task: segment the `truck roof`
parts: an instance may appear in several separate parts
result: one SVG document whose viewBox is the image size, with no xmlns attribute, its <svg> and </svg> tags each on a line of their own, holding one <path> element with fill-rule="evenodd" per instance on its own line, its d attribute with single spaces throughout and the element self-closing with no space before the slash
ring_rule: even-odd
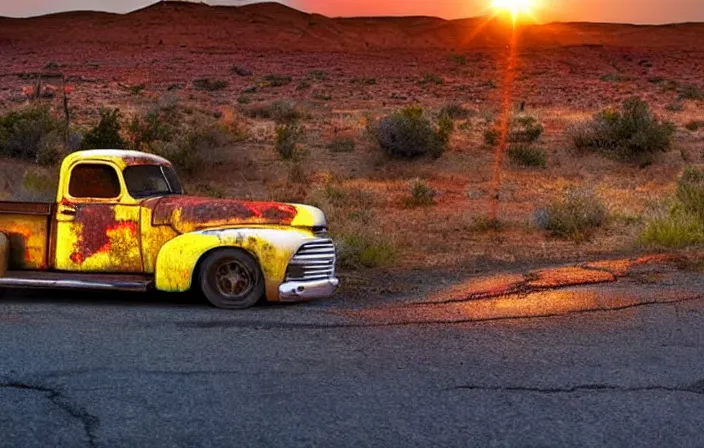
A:
<svg viewBox="0 0 704 448">
<path fill-rule="evenodd" d="M 63 165 L 69 165 L 80 160 L 93 160 L 110 161 L 116 163 L 122 167 L 138 165 L 172 165 L 167 159 L 155 155 L 137 151 L 110 149 L 99 149 L 93 150 L 78 151 L 70 154 L 64 159 Z"/>
</svg>

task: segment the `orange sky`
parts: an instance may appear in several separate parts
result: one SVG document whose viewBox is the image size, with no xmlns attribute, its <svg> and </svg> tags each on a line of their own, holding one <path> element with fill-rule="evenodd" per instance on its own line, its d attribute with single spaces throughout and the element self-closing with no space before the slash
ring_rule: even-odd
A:
<svg viewBox="0 0 704 448">
<path fill-rule="evenodd" d="M 556 20 L 621 22 L 640 23 L 663 23 L 693 21 L 704 22 L 704 0 L 535 0 L 545 3 L 545 8 L 539 15 L 543 21 Z M 429 15 L 449 18 L 468 17 L 482 14 L 490 0 L 280 0 L 281 2 L 300 9 L 332 16 L 378 15 Z M 0 0 L 0 15 L 20 17 L 70 10 L 102 10 L 118 12 L 125 12 L 146 6 L 157 0 Z M 209 0 L 221 4 L 243 4 L 252 0 Z"/>
</svg>

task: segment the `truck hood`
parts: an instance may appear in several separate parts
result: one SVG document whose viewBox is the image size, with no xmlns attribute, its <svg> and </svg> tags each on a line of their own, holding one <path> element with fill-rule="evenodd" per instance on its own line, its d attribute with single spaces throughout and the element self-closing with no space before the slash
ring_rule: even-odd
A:
<svg viewBox="0 0 704 448">
<path fill-rule="evenodd" d="M 314 207 L 303 205 L 272 202 L 254 202 L 224 199 L 205 198 L 179 195 L 175 195 L 147 200 L 143 205 L 152 211 L 152 226 L 169 225 L 179 232 L 184 233 L 205 229 L 227 227 L 239 227 L 253 225 L 267 225 L 318 228 L 327 226 L 326 220 L 322 211 Z"/>
</svg>

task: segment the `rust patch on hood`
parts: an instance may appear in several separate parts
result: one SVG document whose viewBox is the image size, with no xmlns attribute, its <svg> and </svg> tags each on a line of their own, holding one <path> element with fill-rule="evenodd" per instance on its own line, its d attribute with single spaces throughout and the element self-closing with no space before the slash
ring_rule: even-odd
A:
<svg viewBox="0 0 704 448">
<path fill-rule="evenodd" d="M 170 225 L 179 232 L 184 233 L 195 230 L 233 225 L 290 225 L 297 214 L 296 206 L 274 202 L 252 202 L 223 199 L 218 199 L 184 196 L 169 196 L 146 201 L 144 205 L 152 210 L 152 222 L 153 226 L 164 225 Z"/>
</svg>

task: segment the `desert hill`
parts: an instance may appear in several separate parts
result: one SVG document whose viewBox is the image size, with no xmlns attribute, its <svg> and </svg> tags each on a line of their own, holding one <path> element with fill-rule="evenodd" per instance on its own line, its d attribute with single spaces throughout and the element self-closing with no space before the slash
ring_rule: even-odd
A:
<svg viewBox="0 0 704 448">
<path fill-rule="evenodd" d="M 300 51 L 366 51 L 394 49 L 408 50 L 441 48 L 450 49 L 503 46 L 507 38 L 508 28 L 498 20 L 488 22 L 482 18 L 450 20 L 428 17 L 330 18 L 321 15 L 305 13 L 278 3 L 261 3 L 242 6 L 210 6 L 199 3 L 160 2 L 125 15 L 96 12 L 71 12 L 24 19 L 1 19 L 0 40 L 3 46 L 28 46 L 41 42 L 49 47 L 74 46 L 99 43 L 110 46 L 143 45 L 155 44 L 190 48 Z M 544 25 L 530 25 L 523 28 L 522 45 L 526 47 L 597 45 L 628 47 L 657 47 L 704 48 L 704 24 L 684 24 L 661 26 L 643 26 L 583 23 L 553 23 Z"/>
</svg>

